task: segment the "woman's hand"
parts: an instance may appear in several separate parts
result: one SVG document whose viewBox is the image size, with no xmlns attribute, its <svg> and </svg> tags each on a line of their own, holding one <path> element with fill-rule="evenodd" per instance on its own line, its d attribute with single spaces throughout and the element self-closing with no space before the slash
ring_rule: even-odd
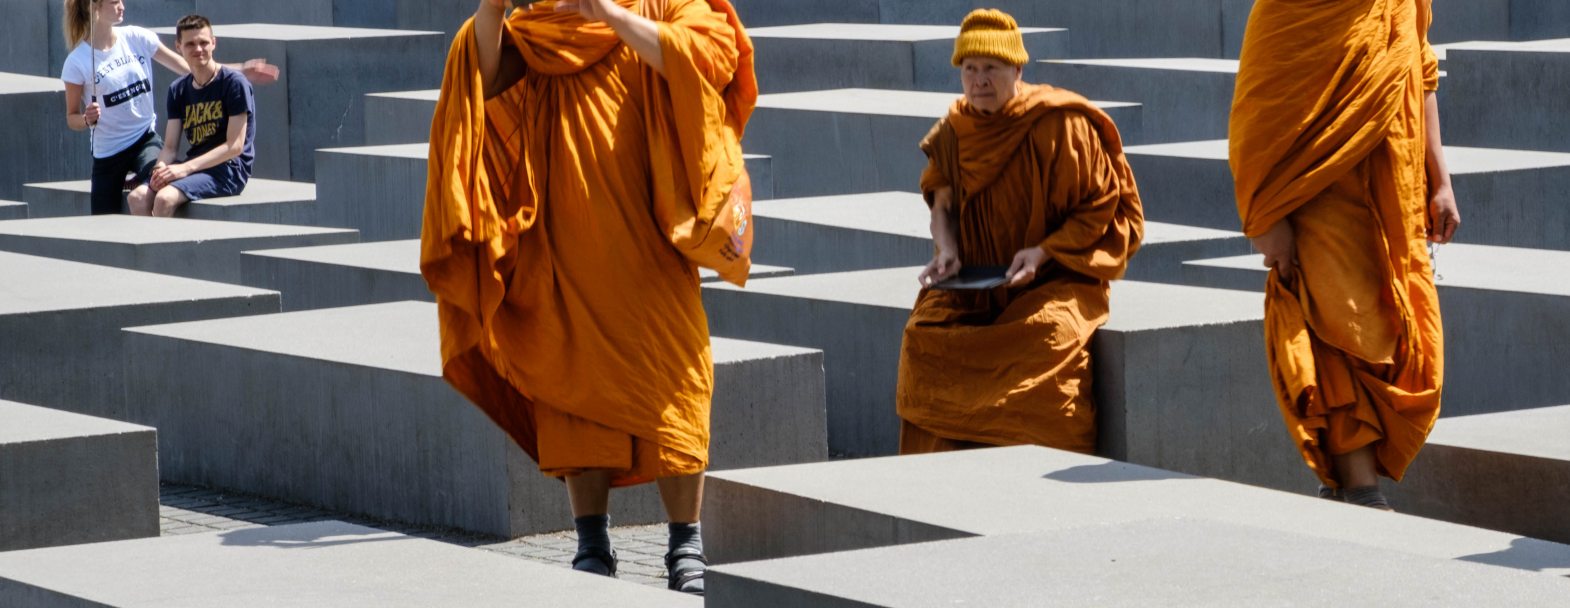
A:
<svg viewBox="0 0 1570 608">
<path fill-rule="evenodd" d="M 956 254 L 943 250 L 939 250 L 931 261 L 923 270 L 918 279 L 924 288 L 928 288 L 957 274 L 961 268 L 961 264 Z"/>
<path fill-rule="evenodd" d="M 1008 287 L 1017 287 L 1029 284 L 1035 280 L 1039 270 L 1049 259 L 1048 254 L 1038 246 L 1029 246 L 1017 252 L 1005 276 L 1009 278 Z"/>
<path fill-rule="evenodd" d="M 243 63 L 240 70 L 246 79 L 254 85 L 268 85 L 277 81 L 280 71 L 278 67 L 270 64 L 263 58 L 255 58 Z"/>
<path fill-rule="evenodd" d="M 96 126 L 101 117 L 101 110 L 98 103 L 95 101 L 87 106 L 83 114 L 85 124 L 90 127 Z"/>
<path fill-rule="evenodd" d="M 1448 185 L 1443 185 L 1435 189 L 1430 198 L 1428 208 L 1429 219 L 1428 240 L 1435 243 L 1443 244 L 1450 243 L 1461 222 L 1458 206 L 1452 188 Z"/>
<path fill-rule="evenodd" d="M 1295 248 L 1295 234 L 1289 221 L 1281 220 L 1259 237 L 1251 238 L 1254 248 L 1265 255 L 1264 266 L 1275 269 L 1283 280 L 1289 281 L 1293 278 L 1297 264 Z"/>
</svg>

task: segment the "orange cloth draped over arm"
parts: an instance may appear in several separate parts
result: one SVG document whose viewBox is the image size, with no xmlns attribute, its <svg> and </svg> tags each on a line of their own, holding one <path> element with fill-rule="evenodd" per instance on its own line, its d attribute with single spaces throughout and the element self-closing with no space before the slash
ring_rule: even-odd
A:
<svg viewBox="0 0 1570 608">
<path fill-rule="evenodd" d="M 1374 445 L 1380 472 L 1398 481 L 1424 442 L 1438 414 L 1442 369 L 1442 332 L 1426 242 L 1427 185 L 1423 96 L 1437 86 L 1438 63 L 1425 35 L 1430 19 L 1428 0 L 1361 0 L 1350 2 L 1302 2 L 1263 0 L 1255 4 L 1246 32 L 1230 126 L 1230 156 L 1240 217 L 1247 235 L 1259 237 L 1280 221 L 1292 222 L 1300 273 L 1288 284 L 1272 271 L 1266 286 L 1266 340 L 1273 382 L 1288 430 L 1310 468 L 1329 486 L 1338 486 L 1329 457 Z"/>
<path fill-rule="evenodd" d="M 905 330 L 896 400 L 898 413 L 905 423 L 944 440 L 1000 445 L 1035 444 L 1085 452 L 1094 450 L 1096 431 L 1089 356 L 1089 340 L 1108 315 L 1108 281 L 1121 277 L 1142 236 L 1143 218 L 1138 192 L 1115 125 L 1101 110 L 1074 93 L 1041 85 L 1023 85 L 1019 94 L 995 116 L 982 116 L 961 99 L 921 145 L 931 161 L 921 183 L 927 195 L 944 186 L 953 186 L 960 261 L 967 266 L 1007 266 L 1018 250 L 1037 245 L 1050 254 L 1035 283 L 1024 287 L 977 291 L 923 290 Z M 910 439 L 913 431 L 907 426 L 902 452 L 925 450 Z"/>
<path fill-rule="evenodd" d="M 547 8 L 516 10 L 505 24 L 504 62 L 522 63 L 519 80 L 489 100 L 481 86 L 472 21 L 458 33 L 451 50 L 431 134 L 421 267 L 439 306 L 443 376 L 485 412 L 550 474 L 567 474 L 583 468 L 617 468 L 616 485 L 699 471 L 706 465 L 713 370 L 695 269 L 680 248 L 701 238 L 741 171 L 740 137 L 757 95 L 749 42 L 731 6 L 723 0 L 620 0 L 620 4 L 658 23 L 666 76 L 642 63 L 608 26 Z"/>
</svg>

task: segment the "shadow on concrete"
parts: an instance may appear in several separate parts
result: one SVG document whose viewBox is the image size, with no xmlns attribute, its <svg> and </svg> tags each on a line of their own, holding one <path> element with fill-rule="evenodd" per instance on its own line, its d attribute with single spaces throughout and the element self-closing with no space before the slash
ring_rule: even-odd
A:
<svg viewBox="0 0 1570 608">
<path fill-rule="evenodd" d="M 1082 465 L 1051 472 L 1041 476 L 1045 479 L 1070 483 L 1110 483 L 1167 480 L 1200 479 L 1190 475 L 1126 463 L 1113 461 L 1094 465 Z"/>
<path fill-rule="evenodd" d="M 357 527 L 348 530 L 345 523 L 334 521 L 315 522 L 317 523 L 275 527 L 238 529 L 220 533 L 223 546 L 266 546 L 288 549 L 318 549 L 359 543 L 412 540 L 410 537 L 378 529 Z"/>
<path fill-rule="evenodd" d="M 1463 556 L 1456 559 L 1463 561 L 1521 569 L 1539 571 L 1570 577 L 1570 556 L 1567 556 L 1564 545 L 1525 537 L 1520 537 L 1513 540 L 1509 548 L 1494 552 Z"/>
</svg>

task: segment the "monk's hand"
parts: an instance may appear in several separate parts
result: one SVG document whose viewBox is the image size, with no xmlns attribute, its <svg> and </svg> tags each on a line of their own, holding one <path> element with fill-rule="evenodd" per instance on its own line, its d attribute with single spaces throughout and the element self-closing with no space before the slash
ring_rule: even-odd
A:
<svg viewBox="0 0 1570 608">
<path fill-rule="evenodd" d="M 940 250 L 923 270 L 918 280 L 924 288 L 930 287 L 957 274 L 961 268 L 961 264 L 956 254 Z"/>
<path fill-rule="evenodd" d="M 1016 253 L 1006 275 L 1009 279 L 1008 287 L 1017 287 L 1029 284 L 1035 280 L 1039 270 L 1049 259 L 1047 252 L 1036 246 L 1031 246 L 1023 249 Z"/>
<path fill-rule="evenodd" d="M 613 0 L 562 0 L 556 6 L 557 12 L 576 12 L 589 21 L 605 21 L 618 11 L 626 10 L 619 5 Z"/>
<path fill-rule="evenodd" d="M 1290 281 L 1295 273 L 1297 262 L 1295 248 L 1295 234 L 1289 221 L 1283 220 L 1278 222 L 1262 235 L 1251 239 L 1253 246 L 1265 256 L 1264 266 L 1275 269 L 1283 280 Z"/>
<path fill-rule="evenodd" d="M 1443 185 L 1436 188 L 1430 197 L 1428 208 L 1429 217 L 1428 228 L 1428 240 L 1435 243 L 1443 244 L 1450 243 L 1461 222 L 1458 206 L 1452 188 L 1448 185 Z"/>
</svg>

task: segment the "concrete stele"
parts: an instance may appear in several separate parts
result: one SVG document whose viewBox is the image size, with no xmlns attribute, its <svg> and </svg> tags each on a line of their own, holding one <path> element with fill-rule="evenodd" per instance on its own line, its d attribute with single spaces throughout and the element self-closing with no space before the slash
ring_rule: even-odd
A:
<svg viewBox="0 0 1570 608">
<path fill-rule="evenodd" d="M 90 174 L 93 156 L 88 133 L 71 131 L 64 123 L 64 86 L 57 73 L 54 78 L 5 73 L 0 73 L 0 115 L 9 119 L 5 131 L 6 145 L 0 151 L 0 199 L 23 199 L 24 184 L 29 182 L 61 180 Z M 53 69 L 58 72 L 60 64 L 55 62 Z M 49 32 L 58 37 L 58 29 Z"/>
<path fill-rule="evenodd" d="M 199 279 L 238 283 L 240 279 L 240 253 L 246 250 L 309 245 L 339 244 L 359 241 L 358 234 L 353 230 L 172 218 L 161 218 L 120 215 L 48 218 L 11 221 L 0 224 L 0 249 L 14 252 Z"/>
<path fill-rule="evenodd" d="M 287 606 L 333 606 L 345 608 L 451 606 L 501 607 L 529 603 L 607 608 L 633 606 L 698 608 L 703 602 L 698 598 L 478 550 L 335 521 L 321 522 L 17 552 L 0 554 L 0 604 L 57 606 L 110 605 L 128 608 L 176 608 L 220 605 Z"/>
<path fill-rule="evenodd" d="M 158 475 L 155 432 L 152 428 L 8 401 L 0 400 L 0 552 L 54 546 L 158 536 Z"/>
<path fill-rule="evenodd" d="M 175 217 L 195 219 L 298 225 L 317 225 L 315 208 L 316 188 L 314 184 L 256 178 L 249 181 L 240 195 L 189 202 L 177 209 Z M 91 183 L 87 180 L 58 182 L 30 183 L 25 186 L 24 198 L 33 208 L 32 217 L 60 217 L 89 215 L 91 207 Z M 127 207 L 122 196 L 122 208 Z"/>
<path fill-rule="evenodd" d="M 0 200 L 0 220 L 24 219 L 28 219 L 28 207 L 26 203 L 14 201 L 6 201 Z"/>
<path fill-rule="evenodd" d="M 1238 61 L 1229 59 L 1185 58 L 1143 58 L 1139 59 L 1058 59 L 1035 61 L 1027 69 L 1031 81 L 1068 89 L 1092 98 L 1124 100 L 1143 104 L 1143 142 L 1150 143 L 1202 140 L 1226 137 Z"/>
<path fill-rule="evenodd" d="M 959 89 L 959 71 L 950 63 L 959 29 L 957 21 L 954 25 L 908 25 L 829 23 L 753 28 L 747 31 L 756 48 L 756 70 L 762 90 L 767 93 L 847 88 L 862 88 L 953 92 Z M 1067 57 L 1069 52 L 1069 37 L 1066 29 L 1020 28 L 1022 42 L 1031 58 Z"/>
</svg>

